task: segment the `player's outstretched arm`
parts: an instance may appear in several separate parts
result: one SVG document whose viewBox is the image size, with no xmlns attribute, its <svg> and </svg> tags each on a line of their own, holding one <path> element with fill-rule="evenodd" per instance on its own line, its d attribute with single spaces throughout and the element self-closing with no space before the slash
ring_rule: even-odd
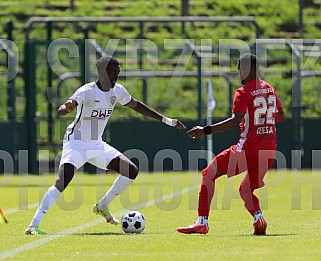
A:
<svg viewBox="0 0 321 261">
<path fill-rule="evenodd" d="M 227 131 L 235 127 L 239 126 L 245 114 L 243 113 L 233 113 L 231 117 L 215 124 L 202 127 L 200 126 L 194 126 L 191 130 L 187 131 L 187 134 L 193 139 L 201 137 L 204 135 L 208 135 L 214 133 Z"/>
<path fill-rule="evenodd" d="M 76 101 L 71 99 L 68 100 L 63 104 L 59 107 L 58 111 L 58 115 L 63 116 L 73 111 L 77 106 L 78 105 Z"/>
<path fill-rule="evenodd" d="M 143 103 L 133 98 L 131 100 L 126 106 L 129 107 L 139 113 L 150 118 L 157 119 L 155 120 L 161 121 L 166 124 L 170 126 L 175 127 L 179 129 L 185 129 L 186 127 L 185 125 L 178 120 L 176 119 L 171 119 L 164 116 L 152 109 Z"/>
</svg>

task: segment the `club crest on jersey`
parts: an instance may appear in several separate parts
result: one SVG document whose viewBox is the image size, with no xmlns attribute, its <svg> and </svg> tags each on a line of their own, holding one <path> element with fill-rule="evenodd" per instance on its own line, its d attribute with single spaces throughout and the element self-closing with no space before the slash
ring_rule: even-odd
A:
<svg viewBox="0 0 321 261">
<path fill-rule="evenodd" d="M 116 96 L 112 96 L 110 99 L 111 104 L 114 105 L 116 101 Z"/>
</svg>

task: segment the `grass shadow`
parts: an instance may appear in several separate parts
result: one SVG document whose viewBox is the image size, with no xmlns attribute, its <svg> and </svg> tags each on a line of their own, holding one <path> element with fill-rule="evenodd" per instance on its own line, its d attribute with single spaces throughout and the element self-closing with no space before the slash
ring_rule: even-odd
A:
<svg viewBox="0 0 321 261">
<path fill-rule="evenodd" d="M 270 234 L 255 236 L 256 237 L 284 237 L 291 236 L 295 236 L 298 234 L 294 234 L 290 233 L 292 234 L 288 233 L 290 234 Z M 241 237 L 252 237 L 255 235 L 249 234 L 245 235 L 238 235 Z"/>
<path fill-rule="evenodd" d="M 74 233 L 71 235 L 82 236 L 116 236 L 130 236 L 141 235 L 139 236 L 146 234 L 144 233 L 132 233 L 116 232 L 87 232 L 83 233 Z"/>
<path fill-rule="evenodd" d="M 269 237 L 280 237 L 291 236 L 295 236 L 298 234 L 268 234 L 264 236 Z"/>
<path fill-rule="evenodd" d="M 110 236 L 119 235 L 117 236 L 123 235 L 121 236 L 125 235 L 127 235 L 121 232 L 88 232 L 84 233 L 75 233 L 71 235 L 82 236 Z"/>
</svg>

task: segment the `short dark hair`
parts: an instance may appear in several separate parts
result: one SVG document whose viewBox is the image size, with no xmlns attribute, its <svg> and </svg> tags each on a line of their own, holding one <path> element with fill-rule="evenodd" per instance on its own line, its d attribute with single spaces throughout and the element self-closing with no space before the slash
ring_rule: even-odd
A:
<svg viewBox="0 0 321 261">
<path fill-rule="evenodd" d="M 97 69 L 102 69 L 101 67 L 103 66 L 103 70 L 104 69 L 107 69 L 108 65 L 114 64 L 116 65 L 120 65 L 119 61 L 111 56 L 104 56 L 100 58 L 97 63 Z"/>
<path fill-rule="evenodd" d="M 257 75 L 258 71 L 259 63 L 258 58 L 255 54 L 249 53 L 244 53 L 246 54 L 241 55 L 239 59 L 238 58 L 237 69 L 239 70 L 241 66 L 246 69 L 246 68 L 250 70 L 249 71 L 255 72 Z"/>
</svg>

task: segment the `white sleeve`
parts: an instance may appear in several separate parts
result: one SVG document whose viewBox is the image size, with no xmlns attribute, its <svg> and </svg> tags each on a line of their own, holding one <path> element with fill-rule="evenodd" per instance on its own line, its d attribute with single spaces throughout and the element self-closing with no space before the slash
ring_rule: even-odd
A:
<svg viewBox="0 0 321 261">
<path fill-rule="evenodd" d="M 121 85 L 120 84 L 119 93 L 118 100 L 117 100 L 121 105 L 125 105 L 130 102 L 132 98 L 131 96 L 125 88 Z"/>
<path fill-rule="evenodd" d="M 80 88 L 76 90 L 76 91 L 69 99 L 75 100 L 79 106 L 80 105 L 84 102 L 84 91 Z"/>
</svg>

